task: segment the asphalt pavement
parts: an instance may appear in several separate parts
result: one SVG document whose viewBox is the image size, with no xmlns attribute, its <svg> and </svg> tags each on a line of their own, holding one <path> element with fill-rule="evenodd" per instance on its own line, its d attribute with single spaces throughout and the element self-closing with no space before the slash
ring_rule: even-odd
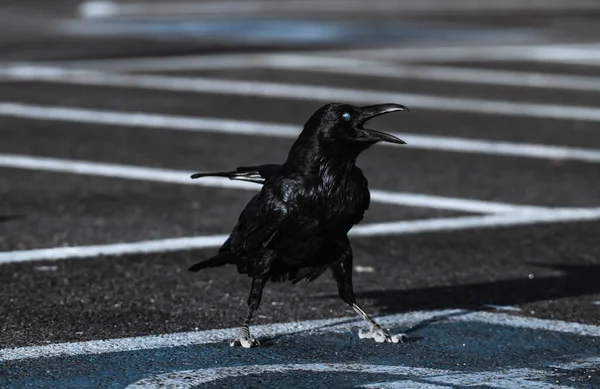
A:
<svg viewBox="0 0 600 389">
<path fill-rule="evenodd" d="M 0 387 L 248 387 L 557 388 L 599 388 L 600 379 L 600 48 L 591 27 L 598 19 L 597 11 L 497 13 L 483 9 L 466 14 L 386 13 L 386 27 L 377 28 L 376 15 L 283 18 L 277 28 L 253 14 L 202 30 L 197 24 L 216 22 L 194 16 L 184 34 L 174 19 L 143 16 L 82 19 L 75 1 L 61 1 L 49 11 L 35 2 L 13 3 L 0 13 L 8 21 L 0 47 Z M 398 346 L 357 339 L 355 328 L 363 325 L 337 296 L 335 283 L 327 274 L 310 284 L 268 284 L 255 321 L 263 347 L 247 350 L 230 348 L 223 342 L 242 321 L 250 281 L 227 266 L 189 274 L 188 266 L 215 253 L 219 239 L 230 231 L 245 204 L 259 187 L 232 187 L 228 181 L 191 181 L 189 173 L 284 161 L 296 131 L 330 96 L 356 101 L 398 97 L 412 112 L 374 119 L 369 127 L 402 134 L 409 146 L 375 146 L 357 160 L 375 194 L 373 204 L 352 239 L 355 262 L 354 286 L 361 306 L 396 332 L 409 330 L 410 342 Z M 489 82 L 473 76 L 446 80 L 351 73 L 352 60 L 375 61 L 382 66 L 439 67 L 443 78 L 445 68 L 489 70 Z M 132 60 L 123 82 L 111 81 L 111 62 Z M 566 77 L 584 77 L 559 86 L 533 85 L 537 73 L 553 82 Z M 172 57 L 170 69 L 138 70 L 134 64 L 151 64 Z M 480 48 L 479 54 L 442 56 L 449 47 Z M 309 67 L 311 59 L 336 59 L 333 71 Z M 320 94 L 297 98 L 289 95 L 303 87 L 320 87 Z M 506 45 L 523 45 L 525 54 L 506 57 Z M 283 54 L 301 56 L 298 63 L 280 67 Z M 243 34 L 259 25 L 268 33 L 248 39 Z M 531 80 L 518 86 L 503 71 Z M 188 58 L 198 58 L 203 66 L 182 66 Z M 327 39 L 315 39 L 314 26 L 321 26 Z M 72 71 L 87 67 L 95 72 L 79 75 Z M 220 55 L 235 55 L 236 61 L 214 58 Z M 351 43 L 358 30 L 365 39 Z M 185 243 L 198 237 L 210 243 Z M 40 19 L 39 30 L 27 26 Z M 253 63 L 257 54 L 269 60 Z"/>
</svg>

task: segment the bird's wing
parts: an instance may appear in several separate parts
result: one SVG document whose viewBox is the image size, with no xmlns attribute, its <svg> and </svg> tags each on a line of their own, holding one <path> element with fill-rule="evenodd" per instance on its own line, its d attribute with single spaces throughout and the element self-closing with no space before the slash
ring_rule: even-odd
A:
<svg viewBox="0 0 600 389">
<path fill-rule="evenodd" d="M 354 166 L 353 175 L 359 187 L 359 189 L 362 195 L 362 202 L 361 206 L 362 210 L 358 215 L 355 221 L 354 219 L 354 224 L 358 224 L 362 220 L 364 216 L 364 212 L 369 209 L 371 197 L 370 196 L 370 192 L 368 186 L 368 181 L 362 172 L 360 168 Z"/>
<path fill-rule="evenodd" d="M 264 184 L 265 181 L 272 177 L 276 176 L 280 171 L 282 165 L 274 164 L 262 164 L 264 165 L 241 167 L 236 168 L 236 170 L 227 172 L 200 173 L 196 173 L 191 176 L 192 179 L 211 176 L 225 177 L 233 180 L 237 180 L 251 182 L 260 184 Z"/>
<path fill-rule="evenodd" d="M 247 169 L 257 168 L 256 171 L 257 169 L 259 175 L 266 180 L 278 175 L 281 173 L 283 165 L 277 164 L 264 164 L 256 167 L 246 168 Z"/>
<path fill-rule="evenodd" d="M 227 242 L 227 249 L 232 252 L 243 261 L 247 262 L 248 274 L 252 274 L 252 269 L 258 265 L 262 257 L 271 249 L 273 242 L 277 240 L 278 234 L 284 229 L 288 216 L 288 207 L 275 192 L 269 183 L 262 188 L 261 192 L 254 196 L 242 212 Z"/>
</svg>

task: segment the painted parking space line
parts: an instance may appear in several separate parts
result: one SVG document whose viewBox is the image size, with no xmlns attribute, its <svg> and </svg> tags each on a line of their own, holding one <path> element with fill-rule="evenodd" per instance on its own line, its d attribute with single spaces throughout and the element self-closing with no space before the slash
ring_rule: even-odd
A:
<svg viewBox="0 0 600 389">
<path fill-rule="evenodd" d="M 350 232 L 351 236 L 362 237 L 462 230 L 477 228 L 488 228 L 563 222 L 600 220 L 600 208 L 550 208 L 526 206 L 416 194 L 412 194 L 371 190 L 372 200 L 384 203 L 408 206 L 415 206 L 476 212 L 491 213 L 486 215 L 375 223 L 355 226 Z M 189 172 L 144 167 L 18 155 L 0 154 L 0 166 L 7 167 L 47 171 L 159 182 L 250 190 L 260 190 L 260 185 L 218 178 L 196 181 L 189 179 Z M 0 254 L 0 264 L 46 260 L 57 260 L 73 258 L 89 258 L 107 255 L 118 255 L 138 253 L 150 253 L 200 249 L 220 246 L 225 239 L 225 234 L 216 236 L 190 237 L 138 242 L 76 247 L 64 247 L 6 252 Z"/>
<path fill-rule="evenodd" d="M 525 71 L 518 71 L 442 66 L 400 64 L 387 61 L 342 57 L 331 57 L 306 54 L 237 54 L 231 55 L 196 56 L 171 58 L 139 58 L 98 61 L 84 61 L 65 64 L 70 68 L 84 68 L 115 72 L 172 71 L 259 68 L 285 70 L 308 70 L 314 72 L 363 76 L 432 81 L 473 84 L 481 84 L 533 88 L 592 91 L 600 91 L 600 77 L 570 75 Z M 26 65 L 17 65 L 17 67 L 0 69 L 0 77 L 4 74 L 9 78 L 11 72 L 17 72 Z"/>
<path fill-rule="evenodd" d="M 389 222 L 366 224 L 356 226 L 349 232 L 349 236 L 357 238 L 366 237 L 400 235 L 488 228 L 495 228 L 555 223 L 580 222 L 600 220 L 600 208 L 592 209 L 560 209 L 544 211 L 486 215 L 482 216 L 469 216 Z M 104 256 L 158 253 L 220 247 L 228 235 L 190 237 L 123 243 L 87 246 L 61 247 L 41 249 L 0 252 L 0 265 L 38 261 L 54 261 L 72 259 L 83 259 Z"/>
<path fill-rule="evenodd" d="M 140 72 L 198 70 L 235 69 L 262 67 L 273 61 L 273 58 L 278 58 L 281 54 L 264 53 L 260 52 L 256 53 L 211 54 L 201 55 L 149 57 L 97 59 L 86 59 L 63 61 L 56 61 L 52 63 L 8 64 L 0 69 L 0 77 L 9 77 L 11 72 L 22 71 L 28 68 L 56 67 L 70 69 L 95 70 L 109 72 Z M 298 55 L 299 59 L 309 57 Z M 352 60 L 341 58 L 340 61 Z"/>
<path fill-rule="evenodd" d="M 511 389 L 515 388 L 542 389 L 573 389 L 571 386 L 542 382 L 548 375 L 544 370 L 524 369 L 505 369 L 495 372 L 479 372 L 469 373 L 431 368 L 422 368 L 411 366 L 402 366 L 353 363 L 331 363 L 327 364 L 313 363 L 287 364 L 240 366 L 218 368 L 209 368 L 194 370 L 186 370 L 175 373 L 161 374 L 141 380 L 127 386 L 127 389 L 158 389 L 167 387 L 173 389 L 190 389 L 200 385 L 252 375 L 279 374 L 302 372 L 340 374 L 359 373 L 372 375 L 375 383 L 357 386 L 362 388 L 395 389 L 443 389 L 449 386 L 462 388 L 471 386 Z M 393 376 L 397 377 L 382 382 L 380 376 Z M 591 361 L 592 367 L 599 365 Z"/>
<path fill-rule="evenodd" d="M 264 345 L 250 350 L 229 347 L 226 342 L 238 332 L 236 328 L 189 332 L 149 336 L 0 349 L 0 359 L 6 373 L 0 380 L 8 387 L 70 387 L 74 385 L 139 388 L 192 388 L 204 384 L 220 385 L 225 379 L 228 385 L 252 386 L 256 379 L 259 387 L 270 387 L 267 381 L 283 387 L 317 387 L 326 384 L 335 388 L 343 381 L 345 387 L 398 388 L 472 387 L 513 389 L 519 387 L 547 389 L 589 388 L 600 383 L 600 376 L 590 374 L 600 368 L 599 345 L 592 341 L 600 335 L 600 327 L 559 321 L 534 319 L 503 314 L 462 310 L 438 310 L 389 315 L 377 318 L 385 329 L 408 332 L 413 341 L 403 344 L 377 344 L 369 340 L 360 340 L 353 332 L 363 324 L 359 318 L 353 317 L 254 326 L 253 331 Z M 49 374 L 49 369 L 61 371 L 60 375 Z M 114 369 L 125 365 L 127 369 Z"/>
<path fill-rule="evenodd" d="M 487 69 L 439 66 L 388 64 L 377 62 L 358 61 L 338 59 L 339 64 L 331 65 L 329 59 L 323 59 L 324 64 L 319 64 L 319 58 L 309 58 L 313 61 L 312 65 L 307 57 L 305 61 L 299 61 L 295 58 L 286 59 L 282 57 L 278 60 L 264 61 L 264 68 L 296 70 L 306 70 L 336 74 L 390 78 L 405 78 L 413 80 L 419 80 L 458 83 L 509 86 L 521 88 L 534 88 L 591 91 L 600 91 L 600 77 L 568 75 L 522 71 L 494 70 Z"/>
<path fill-rule="evenodd" d="M 42 106 L 18 103 L 0 102 L 0 116 L 24 119 L 57 121 L 96 124 L 112 126 L 126 126 L 148 128 L 160 130 L 184 131 L 289 138 L 296 138 L 302 126 L 298 125 L 213 118 L 167 115 L 138 112 L 122 112 L 66 107 Z M 600 150 L 584 148 L 556 146 L 539 144 L 492 141 L 454 137 L 393 132 L 393 134 L 408 142 L 402 148 L 440 151 L 541 159 L 570 160 L 583 162 L 596 163 L 600 162 Z M 380 146 L 389 147 L 385 143 Z"/>
<path fill-rule="evenodd" d="M 0 362 L 15 360 L 91 354 L 97 354 L 205 344 L 227 341 L 237 334 L 238 328 L 231 328 L 134 337 L 98 340 L 0 349 Z M 474 322 L 525 329 L 546 331 L 591 337 L 600 337 L 600 326 L 555 320 L 522 317 L 500 313 L 454 309 L 421 311 L 376 317 L 377 322 L 385 328 L 401 325 L 405 328 L 410 328 L 425 322 L 438 321 L 462 323 L 467 322 Z M 283 335 L 305 332 L 345 332 L 363 324 L 361 318 L 351 316 L 341 318 L 280 323 L 252 326 L 253 333 L 259 338 L 271 338 Z"/>
<path fill-rule="evenodd" d="M 257 53 L 206 55 L 193 55 L 158 57 L 76 60 L 56 63 L 48 66 L 62 66 L 69 68 L 124 72 L 133 71 L 141 72 L 174 71 L 263 67 L 282 67 L 295 65 L 303 67 L 312 66 L 311 63 L 321 66 L 357 66 L 358 64 L 375 66 L 379 65 L 412 64 L 419 62 L 433 62 L 514 61 L 568 64 L 591 66 L 600 65 L 600 43 L 580 43 L 558 44 L 542 43 L 537 44 L 503 45 L 432 46 L 393 47 L 368 49 L 323 50 L 310 52 Z M 26 64 L 16 64 L 17 67 L 26 67 Z"/>
<path fill-rule="evenodd" d="M 463 216 L 452 218 L 446 218 L 376 223 L 354 227 L 350 234 L 354 236 L 376 236 L 413 234 L 420 233 L 446 231 L 454 231 L 487 228 L 509 227 L 525 225 L 530 225 L 587 221 L 594 221 L 600 219 L 600 208 L 582 209 L 559 209 L 536 211 L 532 211 L 476 216 Z"/>
<path fill-rule="evenodd" d="M 103 0 L 101 1 L 86 1 L 79 6 L 79 13 L 82 18 L 92 19 L 122 17 L 132 17 L 178 15 L 215 15 L 231 17 L 235 15 L 250 15 L 258 13 L 302 12 L 317 12 L 354 13 L 379 12 L 397 10 L 399 6 L 406 9 L 409 3 L 400 3 L 394 0 L 375 0 L 368 4 L 360 0 L 290 1 L 263 0 L 259 1 L 232 1 L 216 2 L 206 1 L 200 2 L 184 1 L 143 3 L 110 1 Z M 422 9 L 422 7 L 412 7 L 407 8 Z"/>
<path fill-rule="evenodd" d="M 600 108 L 588 106 L 575 106 L 489 100 L 447 97 L 399 92 L 320 86 L 257 81 L 249 81 L 209 78 L 127 74 L 114 74 L 92 71 L 51 68 L 37 69 L 33 71 L 30 67 L 27 71 L 20 71 L 3 75 L 13 80 L 47 82 L 78 85 L 159 90 L 178 92 L 203 93 L 259 97 L 266 98 L 281 98 L 293 100 L 326 101 L 344 101 L 358 104 L 381 103 L 381 101 L 391 101 L 400 102 L 412 108 L 419 108 L 428 110 L 540 118 L 590 121 L 595 122 L 600 121 Z"/>
<path fill-rule="evenodd" d="M 416 47 L 395 47 L 368 49 L 320 51 L 321 55 L 345 56 L 355 58 L 363 58 L 371 60 L 389 60 L 405 62 L 441 62 L 482 61 L 519 61 L 566 64 L 595 66 L 600 64 L 600 44 L 587 42 L 583 43 L 546 43 L 536 44 L 494 45 L 444 46 Z"/>
<path fill-rule="evenodd" d="M 8 252 L 0 252 L 0 265 L 38 261 L 55 261 L 71 259 L 84 259 L 95 258 L 103 256 L 113 256 L 139 254 L 165 253 L 174 251 L 195 250 L 220 247 L 229 235 L 213 235 L 211 236 L 203 236 L 165 239 L 152 240 L 135 242 L 98 245 L 81 246 L 61 247 L 27 250 L 20 250 Z"/>
<path fill-rule="evenodd" d="M 135 2 L 122 2 L 106 0 L 89 0 L 80 4 L 78 11 L 81 17 L 93 19 L 101 18 L 179 15 L 215 15 L 231 17 L 235 15 L 253 15 L 259 13 L 304 12 L 333 13 L 337 14 L 352 13 L 385 12 L 393 11 L 405 13 L 452 12 L 504 12 L 526 11 L 553 12 L 557 10 L 595 10 L 599 8 L 596 3 L 583 0 L 573 0 L 568 4 L 560 0 L 530 0 L 526 2 L 515 0 L 504 0 L 500 2 L 493 2 L 477 3 L 477 7 L 473 8 L 473 0 L 448 0 L 444 2 L 423 1 L 419 2 L 391 0 L 376 0 L 366 3 L 360 0 L 332 0 L 310 1 L 289 0 L 285 1 L 271 0 L 249 1 L 234 1 L 230 0 L 221 2 L 209 1 L 198 2 L 192 1 Z"/>
<path fill-rule="evenodd" d="M 178 170 L 78 160 L 30 156 L 26 155 L 0 153 L 0 167 L 96 176 L 166 183 L 203 186 L 208 187 L 259 191 L 262 187 L 257 184 L 217 177 L 207 177 L 197 180 L 191 180 L 190 175 L 195 172 Z M 370 189 L 371 195 L 371 201 L 379 203 L 478 213 L 498 213 L 540 211 L 552 208 L 513 204 L 430 195 L 425 194 L 397 192 L 375 189 Z"/>
<path fill-rule="evenodd" d="M 106 72 L 147 72 L 201 70 L 234 69 L 241 69 L 279 67 L 285 68 L 294 65 L 305 67 L 316 64 L 336 67 L 360 64 L 384 64 L 388 62 L 378 62 L 338 56 L 322 56 L 317 53 L 306 53 L 300 54 L 292 52 L 286 53 L 270 53 L 260 52 L 253 53 L 215 54 L 178 56 L 158 57 L 145 57 L 105 59 L 88 59 L 65 61 L 57 61 L 50 64 L 8 64 L 0 68 L 0 76 L 9 77 L 14 73 L 49 67 L 65 69 L 96 70 Z"/>
</svg>

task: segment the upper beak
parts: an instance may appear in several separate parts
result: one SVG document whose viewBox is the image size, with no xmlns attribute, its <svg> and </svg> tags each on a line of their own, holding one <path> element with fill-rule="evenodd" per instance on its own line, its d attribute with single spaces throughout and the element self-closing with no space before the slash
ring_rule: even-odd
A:
<svg viewBox="0 0 600 389">
<path fill-rule="evenodd" d="M 407 107 L 397 104 L 381 104 L 377 105 L 365 106 L 360 108 L 360 114 L 359 123 L 361 127 L 364 123 L 373 118 L 387 113 L 399 111 L 410 111 Z M 407 143 L 395 136 L 379 131 L 361 128 L 358 131 L 358 138 L 363 141 L 378 142 L 380 141 L 399 144 L 405 144 Z"/>
</svg>

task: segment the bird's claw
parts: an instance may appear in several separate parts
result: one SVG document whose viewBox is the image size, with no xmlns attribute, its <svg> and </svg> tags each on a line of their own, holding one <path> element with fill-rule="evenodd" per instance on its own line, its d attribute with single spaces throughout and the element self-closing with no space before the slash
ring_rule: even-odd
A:
<svg viewBox="0 0 600 389">
<path fill-rule="evenodd" d="M 235 338 L 230 341 L 229 344 L 232 347 L 238 346 L 242 346 L 244 348 L 250 348 L 254 346 L 260 346 L 260 343 L 256 338 L 252 337 L 248 334 L 240 334 Z"/>
<path fill-rule="evenodd" d="M 379 326 L 372 326 L 368 331 L 360 329 L 358 334 L 360 339 L 374 339 L 375 342 L 382 343 L 386 342 L 393 343 L 403 343 L 408 340 L 408 336 L 403 333 L 394 335 L 390 335 L 384 330 Z"/>
</svg>

